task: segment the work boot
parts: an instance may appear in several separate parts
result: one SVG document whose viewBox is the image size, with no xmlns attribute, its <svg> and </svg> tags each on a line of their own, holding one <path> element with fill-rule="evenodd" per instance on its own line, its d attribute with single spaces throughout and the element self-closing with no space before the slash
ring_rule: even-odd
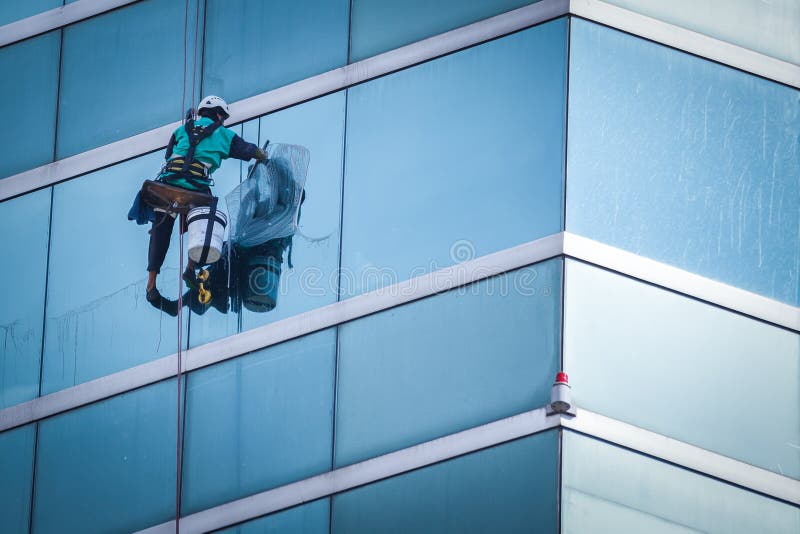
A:
<svg viewBox="0 0 800 534">
<path fill-rule="evenodd" d="M 147 291 L 146 296 L 148 302 L 157 309 L 173 317 L 177 317 L 178 311 L 177 302 L 172 301 L 163 297 L 155 287 Z"/>
</svg>

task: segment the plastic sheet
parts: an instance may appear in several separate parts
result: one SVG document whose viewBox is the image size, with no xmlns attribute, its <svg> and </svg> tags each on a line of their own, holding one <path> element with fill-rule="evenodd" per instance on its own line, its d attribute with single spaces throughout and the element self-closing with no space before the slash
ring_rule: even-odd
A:
<svg viewBox="0 0 800 534">
<path fill-rule="evenodd" d="M 251 247 L 261 245 L 272 239 L 292 236 L 297 229 L 298 216 L 310 158 L 309 150 L 302 146 L 281 144 L 268 144 L 266 148 L 269 159 L 266 164 L 257 163 L 249 169 L 248 178 L 225 197 L 229 212 L 230 234 L 231 243 L 240 247 Z"/>
</svg>

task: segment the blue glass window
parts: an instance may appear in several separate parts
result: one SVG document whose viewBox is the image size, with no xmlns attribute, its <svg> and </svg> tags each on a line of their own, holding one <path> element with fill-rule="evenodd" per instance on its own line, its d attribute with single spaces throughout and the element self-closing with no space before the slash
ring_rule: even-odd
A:
<svg viewBox="0 0 800 534">
<path fill-rule="evenodd" d="M 800 91 L 580 19 L 573 19 L 571 27 L 569 129 L 566 230 L 794 305 L 800 304 L 800 152 L 796 135 L 800 128 Z"/>
<path fill-rule="evenodd" d="M 57 151 L 59 159 L 139 133 L 181 119 L 186 108 L 191 105 L 193 60 L 191 56 L 194 45 L 195 2 L 190 2 L 187 71 L 186 99 L 182 103 L 183 81 L 185 4 L 170 0 L 152 0 L 136 3 L 64 28 Z M 195 93 L 195 101 L 201 98 L 198 83 Z M 202 45 L 201 36 L 198 40 L 198 51 Z M 196 67 L 199 75 L 201 60 Z"/>
<path fill-rule="evenodd" d="M 476 533 L 495 532 L 530 532 L 557 533 L 558 471 L 558 432 L 551 431 L 461 457 L 333 496 L 332 533 L 427 533 L 450 532 Z"/>
<path fill-rule="evenodd" d="M 567 430 L 563 435 L 563 481 L 561 498 L 562 530 L 565 534 L 592 532 L 643 532 L 654 533 L 699 532 L 750 533 L 754 532 L 793 533 L 800 531 L 800 509 L 693 472 Z"/>
<path fill-rule="evenodd" d="M 579 406 L 787 476 L 800 478 L 800 382 L 800 335 L 671 292 L 581 263 L 567 260 L 566 272 L 564 366 L 570 377 L 574 399 Z M 764 402 L 769 404 L 769 417 L 764 416 Z"/>
<path fill-rule="evenodd" d="M 284 251 L 275 309 L 264 313 L 245 306 L 242 319 L 243 330 L 317 308 L 335 302 L 337 298 L 340 228 L 345 96 L 344 92 L 339 92 L 261 118 L 261 136 L 274 142 L 301 145 L 309 149 L 311 158 L 306 183 L 306 197 L 301 207 L 298 231 L 291 241 L 291 248 Z M 290 251 L 292 267 L 288 267 Z"/>
<path fill-rule="evenodd" d="M 27 0 L 23 2 L 8 1 L 0 3 L 0 25 L 4 25 L 10 23 L 41 13 L 62 5 L 63 0 Z"/>
<path fill-rule="evenodd" d="M 0 145 L 7 147 L 0 161 L 0 179 L 50 162 L 53 158 L 53 147 L 55 142 L 56 108 L 58 87 L 60 30 L 49 33 L 11 45 L 0 48 L 0 69 L 4 78 L 0 86 L 0 101 L 10 103 L 4 107 L 4 120 L 9 126 L 0 130 Z M 11 2 L 22 5 L 26 3 Z"/>
<path fill-rule="evenodd" d="M 162 153 L 154 153 L 55 186 L 54 191 L 42 387 L 43 394 L 52 392 L 173 353 L 177 350 L 177 321 L 151 306 L 145 299 L 149 226 L 139 226 L 126 218 L 131 203 L 143 180 L 154 176 L 163 161 Z M 179 245 L 176 225 L 166 262 L 156 285 L 166 298 L 177 299 Z"/>
<path fill-rule="evenodd" d="M 292 2 L 252 0 L 208 0 L 206 47 L 204 52 L 203 81 L 204 91 L 221 95 L 230 102 L 270 90 L 343 65 L 347 62 L 349 0 L 305 0 Z"/>
<path fill-rule="evenodd" d="M 310 163 L 305 184 L 305 199 L 301 206 L 298 230 L 290 240 L 275 240 L 245 249 L 237 248 L 232 260 L 230 291 L 218 301 L 216 295 L 207 307 L 198 307 L 194 301 L 191 328 L 192 346 L 198 345 L 242 330 L 246 330 L 335 302 L 337 298 L 339 249 L 345 93 L 337 92 L 246 123 L 241 133 L 246 140 L 263 145 L 268 139 L 271 144 L 301 145 L 310 151 Z M 228 161 L 215 175 L 214 193 L 223 198 L 248 175 L 249 165 Z"/>
<path fill-rule="evenodd" d="M 188 378 L 184 473 L 183 512 L 190 513 L 327 471 L 331 468 L 334 376 L 336 341 L 335 328 L 272 347 L 192 373 Z"/>
<path fill-rule="evenodd" d="M 329 534 L 330 499 L 325 498 L 270 515 L 265 517 L 250 521 L 234 527 L 220 531 L 220 534 L 279 534 L 287 532 L 296 532 L 306 534 Z"/>
<path fill-rule="evenodd" d="M 458 0 L 449 0 L 433 2 L 422 0 L 391 1 L 369 0 L 352 0 L 351 61 L 356 61 L 486 18 L 520 7 L 534 1 L 528 0 L 473 0 L 466 2 Z"/>
<path fill-rule="evenodd" d="M 0 307 L 0 409 L 34 398 L 39 393 L 39 376 L 42 346 L 42 324 L 44 311 L 51 190 L 45 189 L 0 203 L 0 228 L 4 229 L 0 234 L 0 250 L 5 251 L 0 267 L 0 279 L 4 281 L 3 288 L 4 305 Z"/>
<path fill-rule="evenodd" d="M 49 532 L 131 532 L 169 520 L 175 513 L 176 441 L 176 380 L 169 380 L 109 399 L 44 421 L 40 423 L 37 456 L 36 485 L 33 523 L 36 531 Z"/>
<path fill-rule="evenodd" d="M 342 269 L 353 278 L 353 288 L 342 285 L 343 294 L 374 289 L 373 273 L 394 282 L 561 231 L 562 200 L 565 84 L 566 19 L 560 19 L 351 88 L 348 92 L 347 141 L 343 222 Z"/>
<path fill-rule="evenodd" d="M 33 482 L 33 465 L 35 430 L 35 425 L 30 425 L 0 433 L 0 491 L 0 531 L 9 534 L 23 534 L 29 532 L 29 525 L 31 494 Z"/>
<path fill-rule="evenodd" d="M 336 467 L 342 466 L 545 405 L 549 400 L 550 386 L 559 366 L 562 261 L 555 259 L 344 324 L 340 328 L 336 436 Z"/>
</svg>

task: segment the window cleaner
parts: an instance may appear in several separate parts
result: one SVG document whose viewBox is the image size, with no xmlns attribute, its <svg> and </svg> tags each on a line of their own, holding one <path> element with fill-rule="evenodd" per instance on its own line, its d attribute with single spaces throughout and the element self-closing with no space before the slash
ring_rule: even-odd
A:
<svg viewBox="0 0 800 534">
<path fill-rule="evenodd" d="M 247 142 L 222 124 L 230 117 L 229 105 L 221 97 L 210 95 L 203 98 L 197 108 L 197 116 L 189 109 L 184 124 L 174 131 L 167 146 L 165 156 L 166 161 L 155 181 L 145 181 L 128 215 L 129 220 L 136 220 L 138 224 L 151 223 L 147 271 L 149 275 L 146 292 L 147 300 L 155 307 L 173 316 L 177 316 L 177 302 L 164 298 L 156 287 L 156 279 L 167 253 L 175 218 L 181 216 L 180 234 L 185 230 L 186 216 L 195 208 L 204 208 L 206 211 L 196 212 L 193 221 L 206 221 L 206 231 L 212 234 L 207 238 L 213 242 L 218 221 L 224 220 L 224 215 L 216 209 L 218 198 L 211 195 L 212 175 L 224 159 L 233 158 L 246 161 L 253 159 L 266 162 L 267 154 L 256 145 Z M 206 245 L 205 240 L 199 250 L 190 248 L 190 256 L 182 278 L 190 288 L 203 287 L 203 298 L 211 299 L 203 285 L 207 281 L 207 272 L 203 268 L 200 281 L 196 274 L 197 266 L 201 267 L 213 257 L 211 242 Z"/>
</svg>

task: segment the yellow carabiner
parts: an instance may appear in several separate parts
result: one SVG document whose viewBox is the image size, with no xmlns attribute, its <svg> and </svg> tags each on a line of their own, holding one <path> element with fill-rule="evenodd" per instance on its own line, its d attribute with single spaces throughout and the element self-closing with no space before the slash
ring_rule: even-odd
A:
<svg viewBox="0 0 800 534">
<path fill-rule="evenodd" d="M 201 282 L 198 292 L 198 301 L 202 304 L 207 304 L 211 299 L 212 295 L 210 291 L 205 289 Z"/>
<path fill-rule="evenodd" d="M 210 290 L 205 289 L 203 283 L 209 279 L 210 275 L 209 271 L 201 268 L 197 275 L 197 279 L 199 282 L 198 297 L 198 301 L 202 304 L 207 304 L 211 300 L 212 296 Z"/>
</svg>

